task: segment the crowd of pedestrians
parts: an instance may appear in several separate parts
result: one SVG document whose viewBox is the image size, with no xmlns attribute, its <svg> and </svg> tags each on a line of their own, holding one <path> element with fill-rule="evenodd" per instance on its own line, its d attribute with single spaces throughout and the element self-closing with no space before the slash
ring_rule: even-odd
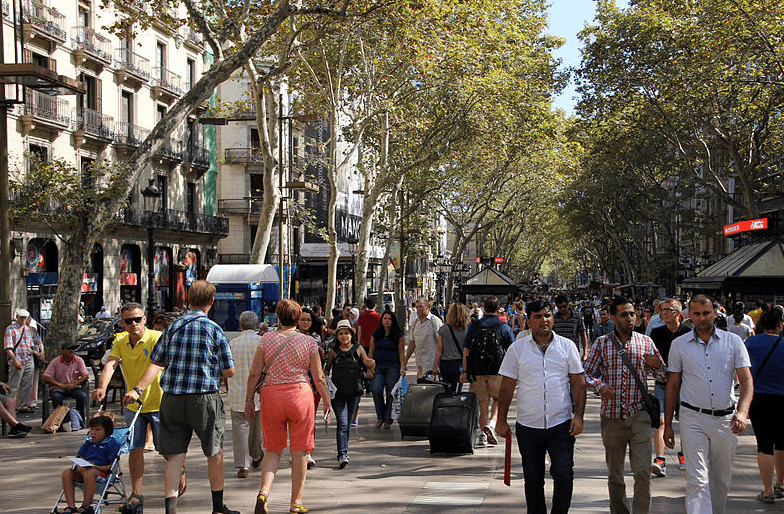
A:
<svg viewBox="0 0 784 514">
<path fill-rule="evenodd" d="M 784 346 L 779 345 L 784 327 L 784 308 L 759 302 L 748 314 L 743 303 L 733 304 L 729 315 L 713 300 L 701 294 L 683 301 L 670 298 L 648 304 L 621 297 L 574 302 L 564 295 L 503 304 L 493 295 L 467 305 L 455 302 L 445 310 L 422 297 L 415 300 L 402 321 L 389 309 L 377 310 L 374 298 L 367 298 L 361 310 L 347 303 L 327 323 L 318 307 L 304 308 L 290 299 L 277 302 L 278 326 L 270 332 L 250 310 L 239 315 L 240 334 L 229 342 L 221 328 L 207 317 L 215 297 L 214 285 L 196 280 L 188 292 L 190 310 L 162 331 L 147 328 L 142 305 L 131 302 L 120 307 L 120 320 L 125 331 L 117 335 L 91 397 L 102 401 L 113 374 L 121 368 L 129 390 L 124 397 L 126 424 L 136 419 L 128 464 L 131 483 L 130 506 L 143 505 L 144 450 L 149 426 L 155 449 L 167 460 L 164 487 L 166 513 L 176 513 L 178 499 L 188 488 L 184 465 L 191 436 L 196 433 L 207 461 L 213 513 L 234 513 L 223 503 L 225 411 L 220 389 L 226 386 L 237 477 L 248 478 L 250 468 L 261 468 L 261 482 L 254 513 L 265 513 L 285 448 L 291 455 L 290 513 L 308 512 L 302 503 L 307 471 L 316 464 L 312 454 L 320 404 L 324 423 L 336 422 L 336 470 L 349 466 L 349 441 L 363 394 L 372 391 L 378 430 L 392 427 L 393 387 L 410 367 L 418 378 L 443 381 L 453 394 L 469 388 L 478 398 L 478 426 L 475 447 L 494 445 L 514 430 L 522 462 L 528 513 L 547 513 L 544 485 L 547 461 L 553 481 L 552 513 L 568 513 L 573 488 L 575 440 L 582 433 L 587 389 L 601 397 L 601 436 L 605 454 L 611 514 L 651 512 L 651 476 L 666 477 L 665 447 L 676 448 L 674 421 L 679 422 L 678 467 L 686 472 L 685 505 L 686 513 L 724 513 L 738 434 L 750 423 L 754 426 L 762 490 L 756 499 L 769 504 L 784 496 L 784 441 L 776 415 L 784 404 Z M 31 429 L 14 418 L 14 410 L 29 410 L 29 382 L 35 357 L 44 350 L 26 311 L 20 310 L 3 338 L 11 373 L 9 384 L 0 383 L 0 415 L 11 424 L 11 436 L 23 436 Z M 81 408 L 88 399 L 80 384 L 89 378 L 83 361 L 73 354 L 75 345 L 66 343 L 43 373 L 55 406 L 71 395 Z M 624 479 L 626 454 L 634 479 L 632 499 L 628 501 Z M 507 418 L 516 389 L 518 399 L 513 430 Z M 655 384 L 649 395 L 647 378 Z"/>
</svg>

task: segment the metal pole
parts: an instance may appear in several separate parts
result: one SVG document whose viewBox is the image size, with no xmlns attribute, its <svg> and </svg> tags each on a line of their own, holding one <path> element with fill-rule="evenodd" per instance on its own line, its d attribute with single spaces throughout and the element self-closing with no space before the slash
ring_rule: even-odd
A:
<svg viewBox="0 0 784 514">
<path fill-rule="evenodd" d="M 11 300 L 10 277 L 11 268 L 9 212 L 10 208 L 9 195 L 7 120 L 7 107 L 5 101 L 5 86 L 0 84 L 0 145 L 0 327 L 4 332 L 11 319 Z M 3 23 L 0 19 L 0 63 L 4 63 L 3 28 Z M 5 351 L 0 362 L 3 366 L 0 370 L 0 377 L 6 378 Z"/>
<path fill-rule="evenodd" d="M 153 220 L 151 216 L 147 230 L 148 239 L 147 243 L 148 247 L 148 287 L 147 310 L 147 321 L 150 328 L 152 325 L 156 307 L 155 292 L 154 246 L 154 227 L 152 226 Z"/>
<path fill-rule="evenodd" d="M 282 132 L 283 128 L 283 115 L 282 110 L 283 94 L 279 92 L 279 112 L 278 121 L 279 139 L 278 143 L 279 147 L 277 168 L 279 176 L 279 190 L 280 194 L 279 209 L 279 299 L 283 299 L 284 295 L 284 280 L 283 235 L 284 200 L 283 167 L 283 136 Z"/>
</svg>

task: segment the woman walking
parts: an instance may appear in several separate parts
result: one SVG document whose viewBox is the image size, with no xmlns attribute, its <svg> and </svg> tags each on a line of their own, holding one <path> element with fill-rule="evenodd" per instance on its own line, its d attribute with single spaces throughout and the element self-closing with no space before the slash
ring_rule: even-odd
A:
<svg viewBox="0 0 784 514">
<path fill-rule="evenodd" d="M 761 317 L 758 327 L 763 333 L 749 337 L 745 342 L 752 365 L 751 369 L 754 382 L 754 394 L 749 413 L 757 444 L 757 460 L 760 474 L 764 489 L 756 498 L 763 503 L 774 503 L 775 499 L 784 497 L 784 434 L 780 422 L 780 416 L 784 406 L 784 346 L 781 335 L 784 327 L 784 308 L 777 305 Z M 775 486 L 773 482 L 774 469 L 776 478 Z"/>
<path fill-rule="evenodd" d="M 437 345 L 432 374 L 440 376 L 441 380 L 449 384 L 452 394 L 460 392 L 462 385 L 458 380 L 462 372 L 463 346 L 467 328 L 470 318 L 469 309 L 463 303 L 454 303 L 449 307 L 446 317 L 446 323 L 439 328 L 437 338 Z"/>
<path fill-rule="evenodd" d="M 348 442 L 350 438 L 351 423 L 358 409 L 360 398 L 364 391 L 362 364 L 372 371 L 375 366 L 374 361 L 368 357 L 363 348 L 358 344 L 355 330 L 349 320 L 342 320 L 337 323 L 336 334 L 336 344 L 329 350 L 325 369 L 328 374 L 332 370 L 332 381 L 336 388 L 336 394 L 332 402 L 335 412 L 337 424 L 336 436 L 338 464 L 341 470 L 348 465 Z"/>
<path fill-rule="evenodd" d="M 282 453 L 290 437 L 291 468 L 292 484 L 290 502 L 290 514 L 303 513 L 309 511 L 301 504 L 307 470 L 306 455 L 314 447 L 315 425 L 314 400 L 307 373 L 308 369 L 324 403 L 324 413 L 327 424 L 331 413 L 330 397 L 322 368 L 317 343 L 313 338 L 296 330 L 302 310 L 298 302 L 282 299 L 277 304 L 278 329 L 262 336 L 252 365 L 247 384 L 245 410 L 249 419 L 253 414 L 254 396 L 259 388 L 261 400 L 261 421 L 265 452 L 262 464 L 261 488 L 257 496 L 254 514 L 267 514 L 272 483 L 279 466 Z"/>
<path fill-rule="evenodd" d="M 396 318 L 392 311 L 385 311 L 382 316 L 380 328 L 372 335 L 370 344 L 369 357 L 375 361 L 376 366 L 372 386 L 374 403 L 377 417 L 376 428 L 383 427 L 388 430 L 392 424 L 392 390 L 400 377 L 406 373 L 405 366 L 405 341 Z"/>
</svg>

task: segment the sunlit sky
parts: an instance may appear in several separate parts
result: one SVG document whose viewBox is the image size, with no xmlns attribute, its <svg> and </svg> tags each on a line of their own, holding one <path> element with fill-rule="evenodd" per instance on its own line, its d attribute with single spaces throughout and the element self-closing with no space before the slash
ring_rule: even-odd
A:
<svg viewBox="0 0 784 514">
<path fill-rule="evenodd" d="M 577 37 L 577 33 L 583 28 L 586 22 L 592 22 L 595 12 L 595 2 L 591 0 L 550 0 L 551 4 L 550 13 L 550 26 L 549 33 L 566 38 L 566 43 L 556 52 L 555 56 L 563 60 L 563 67 L 578 66 L 580 62 L 580 42 Z M 571 114 L 576 103 L 574 86 L 571 82 L 561 95 L 555 99 L 554 106 L 565 110 L 567 114 Z M 616 4 L 624 7 L 628 6 L 628 0 L 616 0 Z"/>
</svg>

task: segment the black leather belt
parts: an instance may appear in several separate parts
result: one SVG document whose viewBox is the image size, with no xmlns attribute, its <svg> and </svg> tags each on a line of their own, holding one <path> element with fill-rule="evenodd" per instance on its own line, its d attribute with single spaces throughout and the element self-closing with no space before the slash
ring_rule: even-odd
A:
<svg viewBox="0 0 784 514">
<path fill-rule="evenodd" d="M 679 403 L 683 406 L 695 411 L 706 414 L 719 417 L 720 416 L 725 416 L 734 413 L 735 409 L 734 405 L 726 409 L 719 410 L 715 410 L 700 408 L 691 405 L 686 402 L 682 401 Z"/>
</svg>

